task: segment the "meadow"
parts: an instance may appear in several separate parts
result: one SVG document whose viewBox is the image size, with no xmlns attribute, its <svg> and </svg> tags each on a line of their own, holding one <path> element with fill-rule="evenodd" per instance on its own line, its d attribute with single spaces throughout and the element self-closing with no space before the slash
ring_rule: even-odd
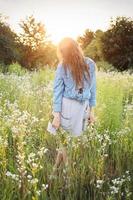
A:
<svg viewBox="0 0 133 200">
<path fill-rule="evenodd" d="M 73 138 L 63 130 L 59 129 L 58 134 L 54 136 L 47 132 L 46 128 L 51 115 L 53 81 L 55 70 L 47 67 L 41 70 L 30 72 L 23 70 L 16 64 L 10 66 L 9 71 L 7 74 L 0 73 L 0 181 L 0 200 L 133 200 L 133 76 L 127 72 L 122 73 L 118 72 L 103 72 L 97 71 L 97 104 L 95 108 L 96 123 L 89 126 L 82 136 L 78 138 Z M 64 145 L 67 149 L 71 162 L 67 167 L 62 164 L 58 170 L 58 175 L 51 180 L 49 178 L 52 172 L 56 154 L 60 145 Z"/>
</svg>

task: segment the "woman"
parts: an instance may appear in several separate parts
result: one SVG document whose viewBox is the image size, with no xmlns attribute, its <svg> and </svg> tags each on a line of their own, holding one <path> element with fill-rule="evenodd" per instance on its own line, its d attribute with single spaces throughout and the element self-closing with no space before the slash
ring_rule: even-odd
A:
<svg viewBox="0 0 133 200">
<path fill-rule="evenodd" d="M 80 136 L 84 130 L 86 130 L 84 118 L 88 119 L 88 123 L 93 123 L 94 121 L 93 107 L 96 105 L 96 83 L 95 62 L 89 58 L 84 56 L 82 51 L 80 47 L 76 41 L 71 38 L 63 38 L 59 44 L 57 50 L 57 54 L 59 61 L 56 72 L 55 76 L 53 92 L 53 112 L 54 118 L 52 124 L 57 130 L 60 126 L 74 136 Z M 56 163 L 56 167 L 58 164 L 61 159 L 61 155 L 66 162 L 66 151 L 60 151 L 57 156 Z"/>
</svg>

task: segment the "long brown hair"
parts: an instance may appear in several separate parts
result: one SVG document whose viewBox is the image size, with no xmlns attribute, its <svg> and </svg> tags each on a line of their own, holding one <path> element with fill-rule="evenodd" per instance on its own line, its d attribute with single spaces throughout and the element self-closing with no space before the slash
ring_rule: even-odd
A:
<svg viewBox="0 0 133 200">
<path fill-rule="evenodd" d="M 85 60 L 82 49 L 80 47 L 76 41 L 71 38 L 67 37 L 63 39 L 59 42 L 57 49 L 57 54 L 59 61 L 63 63 L 63 67 L 64 67 L 66 73 L 66 69 L 69 68 L 72 74 L 72 76 L 75 82 L 77 87 L 79 86 L 83 87 L 83 77 L 87 78 L 88 79 L 90 78 L 89 67 Z"/>
</svg>

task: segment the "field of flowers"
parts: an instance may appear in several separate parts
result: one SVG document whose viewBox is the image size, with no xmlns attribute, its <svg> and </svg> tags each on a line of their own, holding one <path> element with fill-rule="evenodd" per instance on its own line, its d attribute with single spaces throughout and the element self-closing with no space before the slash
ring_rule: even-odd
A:
<svg viewBox="0 0 133 200">
<path fill-rule="evenodd" d="M 5 74 L 0 73 L 0 181 L 0 200 L 129 200 L 133 199 L 133 76 L 127 73 L 124 74 L 115 72 L 106 73 L 102 72 L 97 72 L 97 105 L 95 109 L 96 123 L 88 128 L 80 138 L 73 138 L 67 133 L 60 129 L 56 136 L 50 135 L 46 130 L 47 124 L 51 113 L 52 99 L 52 90 L 54 74 L 54 70 L 47 68 L 36 72 L 12 72 Z M 62 164 L 58 170 L 58 175 L 51 180 L 49 178 L 52 172 L 56 154 L 60 145 L 65 145 L 72 162 L 68 167 Z"/>
</svg>

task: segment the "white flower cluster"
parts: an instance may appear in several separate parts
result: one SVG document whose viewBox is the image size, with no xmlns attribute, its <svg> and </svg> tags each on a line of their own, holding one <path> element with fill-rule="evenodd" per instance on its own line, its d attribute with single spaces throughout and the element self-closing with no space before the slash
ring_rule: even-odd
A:
<svg viewBox="0 0 133 200">
<path fill-rule="evenodd" d="M 124 183 L 132 181 L 131 180 L 131 178 L 129 174 L 129 171 L 126 171 L 124 176 L 123 174 L 121 177 L 120 177 L 113 179 L 112 179 L 111 183 L 112 181 L 112 185 L 110 187 L 111 194 L 116 194 L 120 192 L 121 187 Z"/>
<path fill-rule="evenodd" d="M 33 170 L 37 170 L 42 169 L 42 165 L 40 165 L 40 161 L 38 157 L 37 158 L 37 154 L 36 154 L 32 152 L 32 154 L 31 152 L 28 156 L 28 159 L 26 161 L 28 165 L 29 163 L 29 165 L 32 171 Z"/>
<path fill-rule="evenodd" d="M 108 186 L 109 184 L 109 191 L 110 195 L 114 195 L 117 194 L 122 191 L 121 188 L 123 184 L 127 184 L 126 183 L 131 181 L 131 178 L 129 174 L 129 171 L 126 171 L 125 174 L 120 177 L 116 178 L 111 180 L 111 183 L 110 180 L 106 182 L 105 180 L 100 179 L 96 181 L 96 188 L 100 190 L 102 190 L 103 183 L 107 184 Z M 130 190 L 129 192 L 127 188 L 126 191 L 128 196 L 130 194 Z"/>
<path fill-rule="evenodd" d="M 32 184 L 33 184 L 33 185 L 38 183 L 38 179 L 36 178 L 31 179 L 27 180 Z"/>
<path fill-rule="evenodd" d="M 39 197 L 43 191 L 47 190 L 48 186 L 48 184 L 42 184 L 42 186 L 41 190 L 37 190 L 36 193 Z"/>
<path fill-rule="evenodd" d="M 37 123 L 39 122 L 38 118 L 34 116 L 33 116 L 27 111 L 21 111 L 19 108 L 17 101 L 16 101 L 13 103 L 12 103 L 8 100 L 6 100 L 4 105 L 8 111 L 8 114 L 5 114 L 5 116 L 3 116 L 6 123 L 11 129 L 14 137 L 17 135 L 21 134 L 30 133 L 32 126 L 33 126 Z"/>
<path fill-rule="evenodd" d="M 105 181 L 98 179 L 100 180 L 97 180 L 96 184 L 96 188 L 101 189 L 104 182 Z"/>
<path fill-rule="evenodd" d="M 41 159 L 45 153 L 46 154 L 48 152 L 48 148 L 43 147 L 36 153 L 38 154 Z"/>
<path fill-rule="evenodd" d="M 6 174 L 7 177 L 11 177 L 13 180 L 18 181 L 19 181 L 19 176 L 16 174 L 14 174 L 9 171 L 7 171 Z"/>
<path fill-rule="evenodd" d="M 1 135 L 0 138 L 0 146 L 5 147 L 7 147 L 8 143 L 5 137 L 4 139 Z"/>
</svg>

